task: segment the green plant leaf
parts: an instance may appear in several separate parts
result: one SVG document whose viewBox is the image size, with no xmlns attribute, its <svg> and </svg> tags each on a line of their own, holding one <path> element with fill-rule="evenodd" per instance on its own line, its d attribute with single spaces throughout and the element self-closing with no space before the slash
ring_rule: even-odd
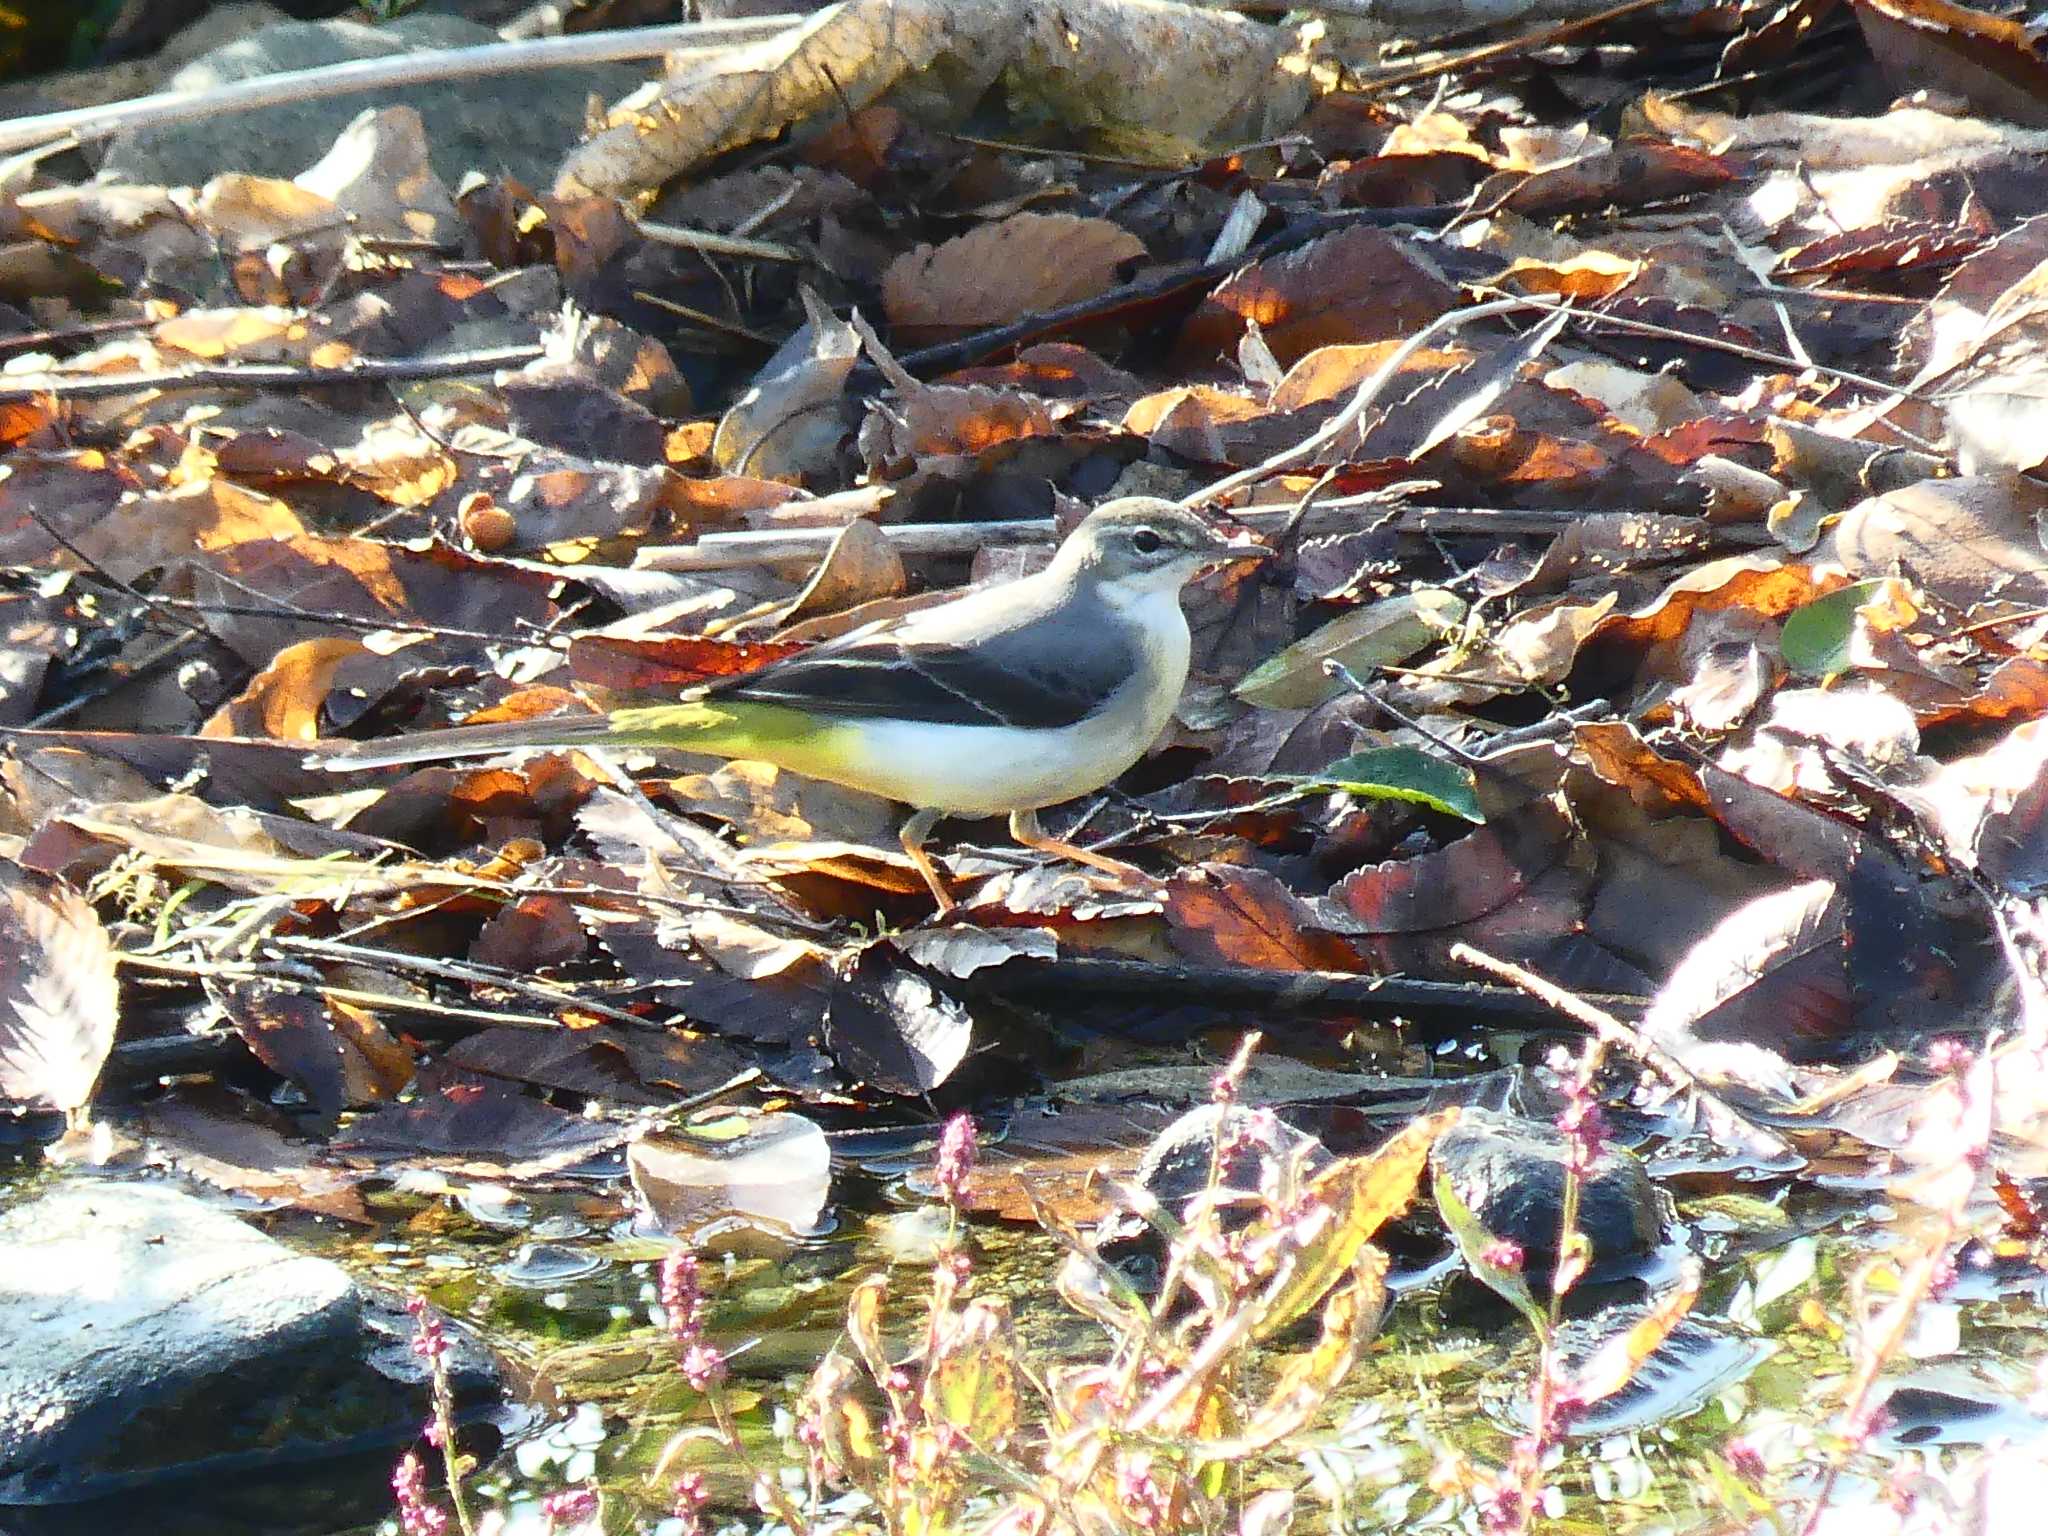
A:
<svg viewBox="0 0 2048 1536">
<path fill-rule="evenodd" d="M 1314 774 L 1297 776 L 1304 794 L 1340 790 L 1361 798 L 1400 800 L 1480 824 L 1486 820 L 1477 799 L 1472 771 L 1413 747 L 1395 746 L 1359 752 L 1338 760 Z"/>
<path fill-rule="evenodd" d="M 1549 1321 L 1545 1309 L 1537 1303 L 1522 1271 L 1494 1261 L 1488 1254 L 1497 1240 L 1458 1194 L 1451 1178 L 1439 1168 L 1433 1172 L 1432 1187 L 1438 1209 L 1473 1274 L 1525 1315 L 1540 1339 L 1548 1333 Z"/>
<path fill-rule="evenodd" d="M 1853 663 L 1850 647 L 1856 631 L 1858 609 L 1886 585 L 1883 578 L 1855 583 L 1803 605 L 1786 616 L 1780 636 L 1781 655 L 1789 668 L 1802 675 L 1828 678 L 1849 670 Z"/>
</svg>

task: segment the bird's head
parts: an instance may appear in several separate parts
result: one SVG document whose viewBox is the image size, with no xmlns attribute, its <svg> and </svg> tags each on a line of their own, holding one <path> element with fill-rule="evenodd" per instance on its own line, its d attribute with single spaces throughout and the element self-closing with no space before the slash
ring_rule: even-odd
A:
<svg viewBox="0 0 2048 1536">
<path fill-rule="evenodd" d="M 1212 522 L 1173 502 L 1151 497 L 1128 497 L 1103 504 L 1079 524 L 1060 547 L 1053 564 L 1113 594 L 1136 598 L 1158 593 L 1174 593 L 1207 567 L 1268 557 L 1273 551 L 1259 544 L 1234 540 Z"/>
</svg>

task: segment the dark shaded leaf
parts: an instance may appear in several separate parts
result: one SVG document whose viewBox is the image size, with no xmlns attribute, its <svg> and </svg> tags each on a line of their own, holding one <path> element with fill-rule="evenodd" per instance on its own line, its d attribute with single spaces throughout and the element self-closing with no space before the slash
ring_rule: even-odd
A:
<svg viewBox="0 0 2048 1536">
<path fill-rule="evenodd" d="M 332 1145 L 336 1155 L 380 1166 L 405 1164 L 519 1178 L 566 1167 L 623 1143 L 632 1132 L 629 1125 L 590 1119 L 555 1108 L 491 1079 L 437 1069 L 424 1074 L 411 1101 L 381 1108 L 360 1117 Z"/>
<path fill-rule="evenodd" d="M 886 950 L 870 946 L 832 984 L 823 1019 L 826 1046 L 849 1073 L 888 1092 L 922 1094 L 944 1082 L 963 1059 L 971 1040 L 973 1021 L 964 1006 L 938 989 L 930 979 L 903 962 L 892 960 Z"/>
</svg>

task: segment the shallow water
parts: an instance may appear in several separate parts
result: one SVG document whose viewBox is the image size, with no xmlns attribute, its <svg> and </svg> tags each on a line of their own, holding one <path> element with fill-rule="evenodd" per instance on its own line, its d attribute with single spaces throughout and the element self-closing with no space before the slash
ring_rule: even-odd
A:
<svg viewBox="0 0 2048 1536">
<path fill-rule="evenodd" d="M 514 1188 L 420 1176 L 371 1191 L 372 1231 L 285 1211 L 255 1217 L 287 1243 L 331 1256 L 375 1286 L 424 1295 L 500 1353 L 528 1406 L 499 1418 L 503 1442 L 475 1484 L 510 1536 L 542 1532 L 541 1497 L 594 1479 L 606 1491 L 606 1530 L 661 1529 L 675 1469 L 702 1467 L 721 1507 L 743 1511 L 750 1477 L 700 1440 L 650 1477 L 675 1435 L 708 1424 L 704 1403 L 681 1379 L 659 1322 L 656 1268 L 670 1241 L 636 1222 L 624 1173 L 614 1163 Z M 1691 1249 L 1708 1257 L 1694 1352 L 1669 1366 L 1656 1361 L 1623 1396 L 1599 1405 L 1556 1472 L 1563 1528 L 1652 1533 L 1689 1531 L 1720 1511 L 1708 1469 L 1731 1434 L 1762 1444 L 1774 1462 L 1806 1463 L 1851 1363 L 1844 1349 L 1845 1276 L 1891 1240 L 1890 1209 L 1870 1195 L 1803 1192 L 1790 1199 L 1737 1189 L 1679 1201 Z M 1397 1272 L 1398 1301 L 1322 1429 L 1293 1443 L 1272 1469 L 1333 1510 L 1333 1528 L 1368 1532 L 1459 1527 L 1461 1517 L 1429 1488 L 1430 1471 L 1447 1449 L 1497 1461 L 1517 1434 L 1535 1361 L 1533 1341 L 1514 1314 L 1447 1263 Z M 796 1239 L 732 1225 L 703 1244 L 712 1338 L 733 1354 L 727 1397 L 761 1466 L 796 1465 L 787 1412 L 811 1367 L 837 1337 L 851 1285 L 879 1268 L 890 1272 L 899 1321 L 914 1316 L 943 1219 L 902 1177 L 908 1159 L 838 1169 L 827 1230 Z M 1892 1419 L 1834 1494 L 1845 1510 L 1870 1503 L 1902 1453 L 1934 1445 L 1965 1461 L 1990 1442 L 2048 1448 L 2048 1425 L 2026 1404 L 2047 1346 L 2041 1273 L 2026 1265 L 1964 1266 L 1946 1298 L 1925 1305 L 1891 1374 L 1902 1384 Z M 231 1489 L 173 1486 L 152 1502 L 158 1536 L 201 1530 L 330 1533 L 397 1529 L 388 1514 L 389 1455 L 287 1471 Z M 1053 1296 L 1058 1245 L 1037 1231 L 981 1222 L 972 1228 L 978 1288 L 1009 1297 L 1034 1359 L 1079 1358 L 1101 1347 L 1101 1335 Z M 62 1536 L 105 1527 L 105 1513 L 83 1507 L 8 1520 L 13 1536 Z M 22 1155 L 0 1164 L 0 1202 L 12 1202 L 48 1175 Z"/>
</svg>

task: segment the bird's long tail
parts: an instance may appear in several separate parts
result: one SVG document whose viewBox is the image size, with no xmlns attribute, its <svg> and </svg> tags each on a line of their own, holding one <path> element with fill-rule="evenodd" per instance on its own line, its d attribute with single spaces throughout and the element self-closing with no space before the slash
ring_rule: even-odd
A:
<svg viewBox="0 0 2048 1536">
<path fill-rule="evenodd" d="M 745 711 L 693 702 L 681 704 L 620 710 L 607 715 L 565 716 L 454 727 L 415 735 L 325 748 L 309 756 L 306 765 L 338 772 L 391 766 L 494 756 L 515 751 L 581 747 L 675 747 L 724 755 L 744 753 L 756 734 L 746 728 Z"/>
</svg>

